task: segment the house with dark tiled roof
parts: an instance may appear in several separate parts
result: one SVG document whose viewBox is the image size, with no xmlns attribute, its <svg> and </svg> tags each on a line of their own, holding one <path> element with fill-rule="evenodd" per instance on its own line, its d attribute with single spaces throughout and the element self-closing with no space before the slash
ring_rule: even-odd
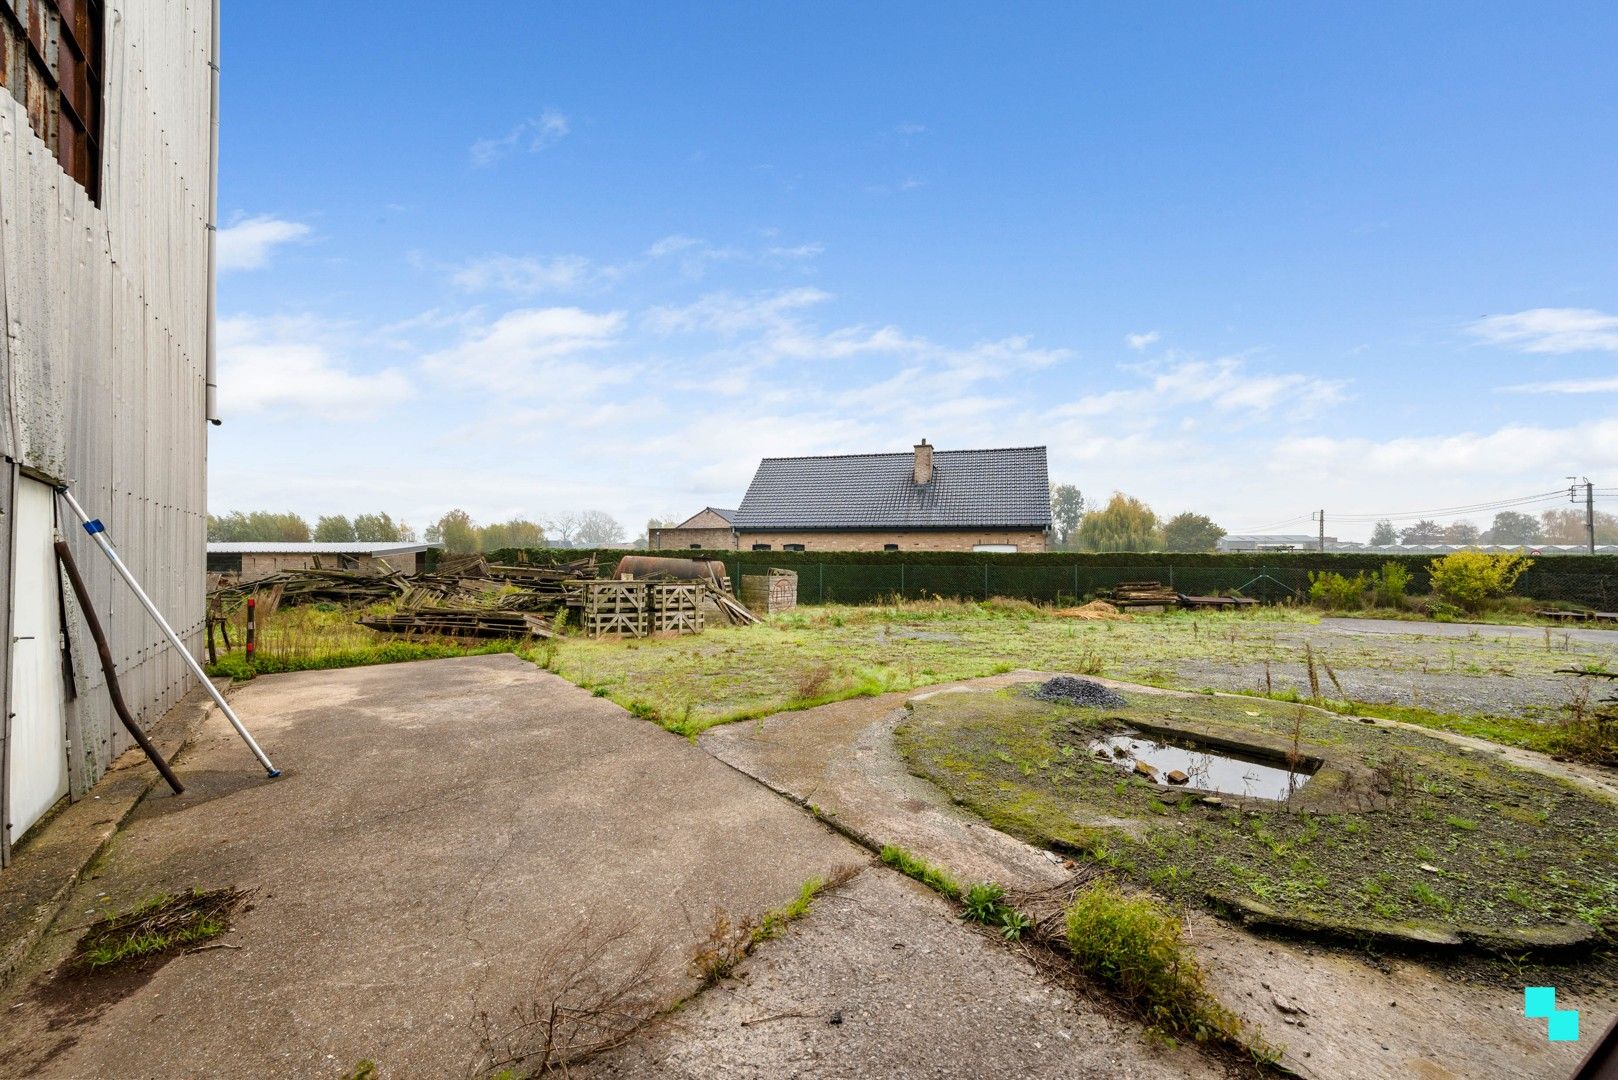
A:
<svg viewBox="0 0 1618 1080">
<path fill-rule="evenodd" d="M 937 451 L 924 439 L 909 452 L 773 458 L 763 458 L 732 522 L 739 550 L 942 551 L 1038 552 L 1046 550 L 1051 517 L 1046 447 Z"/>
</svg>

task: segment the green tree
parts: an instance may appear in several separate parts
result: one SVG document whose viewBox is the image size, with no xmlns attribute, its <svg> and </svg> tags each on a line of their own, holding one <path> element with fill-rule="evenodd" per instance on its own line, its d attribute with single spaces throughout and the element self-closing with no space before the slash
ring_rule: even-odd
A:
<svg viewBox="0 0 1618 1080">
<path fill-rule="evenodd" d="M 402 526 L 394 521 L 389 514 L 384 511 L 375 513 L 361 514 L 354 518 L 353 524 L 357 540 L 376 542 L 401 542 L 405 540 Z"/>
<path fill-rule="evenodd" d="M 1190 512 L 1183 512 L 1169 519 L 1162 527 L 1162 541 L 1164 549 L 1171 552 L 1209 552 L 1217 550 L 1218 542 L 1227 532 L 1206 516 Z"/>
<path fill-rule="evenodd" d="M 1073 484 L 1060 484 L 1051 489 L 1050 501 L 1053 536 L 1057 549 L 1068 549 L 1075 538 L 1075 534 L 1085 510 L 1085 501 L 1079 489 Z"/>
<path fill-rule="evenodd" d="M 1464 545 L 1478 543 L 1480 532 L 1476 525 L 1468 521 L 1458 520 L 1445 527 L 1442 532 L 1443 538 L 1442 543 Z"/>
<path fill-rule="evenodd" d="M 361 538 L 356 535 L 355 527 L 347 517 L 340 515 L 320 516 L 316 524 L 313 535 L 314 540 L 321 542 L 350 542 Z"/>
<path fill-rule="evenodd" d="M 1391 521 L 1384 519 L 1376 522 L 1371 535 L 1369 544 L 1379 546 L 1390 546 L 1399 542 Z"/>
<path fill-rule="evenodd" d="M 540 525 L 527 519 L 515 518 L 503 523 L 492 523 L 479 529 L 482 551 L 493 551 L 509 548 L 536 548 L 546 546 L 546 539 Z"/>
<path fill-rule="evenodd" d="M 1084 514 L 1078 529 L 1078 546 L 1087 551 L 1152 551 L 1162 547 L 1157 516 L 1144 502 L 1116 491 L 1104 509 Z"/>
<path fill-rule="evenodd" d="M 234 511 L 223 516 L 210 515 L 208 521 L 208 540 L 213 541 L 260 541 L 307 542 L 312 538 L 307 521 L 292 511 L 282 513 L 259 511 L 248 513 Z"/>
<path fill-rule="evenodd" d="M 1433 521 L 1424 519 L 1401 530 L 1399 534 L 1401 544 L 1408 545 L 1430 545 L 1444 543 L 1444 529 Z"/>
<path fill-rule="evenodd" d="M 1484 542 L 1500 545 L 1531 545 L 1543 542 L 1543 529 L 1539 520 L 1530 514 L 1513 511 L 1501 511 L 1495 515 L 1490 528 L 1483 536 Z"/>
<path fill-rule="evenodd" d="M 1585 512 L 1581 509 L 1559 509 L 1543 512 L 1544 543 L 1580 545 L 1587 544 L 1589 537 Z M 1610 513 L 1598 511 L 1595 515 L 1596 544 L 1618 543 L 1618 518 Z"/>
<path fill-rule="evenodd" d="M 447 553 L 471 553 L 479 550 L 480 534 L 470 515 L 458 508 L 445 513 L 434 526 L 429 526 L 427 538 L 429 542 L 440 542 Z"/>
</svg>

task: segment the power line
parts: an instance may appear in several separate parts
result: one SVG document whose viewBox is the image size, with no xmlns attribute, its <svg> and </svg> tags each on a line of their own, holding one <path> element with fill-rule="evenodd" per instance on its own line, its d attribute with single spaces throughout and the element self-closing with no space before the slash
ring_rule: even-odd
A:
<svg viewBox="0 0 1618 1080">
<path fill-rule="evenodd" d="M 1332 513 L 1334 520 L 1358 523 L 1386 520 L 1406 520 L 1434 516 L 1447 516 L 1471 514 L 1514 507 L 1562 501 L 1568 497 L 1568 489 L 1564 488 L 1553 491 L 1514 497 L 1481 503 L 1405 511 L 1373 513 L 1357 512 Z"/>
</svg>

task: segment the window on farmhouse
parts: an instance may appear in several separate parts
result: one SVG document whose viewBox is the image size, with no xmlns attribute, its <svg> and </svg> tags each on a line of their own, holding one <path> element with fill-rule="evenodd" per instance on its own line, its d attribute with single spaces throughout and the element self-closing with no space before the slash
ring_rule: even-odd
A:
<svg viewBox="0 0 1618 1080">
<path fill-rule="evenodd" d="M 783 545 L 783 551 L 796 551 L 800 552 L 805 550 L 805 545 L 798 543 L 787 543 Z"/>
<path fill-rule="evenodd" d="M 66 173 L 85 188 L 91 199 L 99 203 L 100 193 L 102 81 L 102 0 L 0 0 L 0 86 L 4 86 L 25 110 L 31 127 L 52 151 Z"/>
<path fill-rule="evenodd" d="M 756 543 L 752 545 L 752 551 L 767 551 L 771 550 L 771 545 Z"/>
</svg>

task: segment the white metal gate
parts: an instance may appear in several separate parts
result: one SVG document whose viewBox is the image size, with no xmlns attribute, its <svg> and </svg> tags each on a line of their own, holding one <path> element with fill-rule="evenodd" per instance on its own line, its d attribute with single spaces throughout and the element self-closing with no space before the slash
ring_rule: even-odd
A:
<svg viewBox="0 0 1618 1080">
<path fill-rule="evenodd" d="M 55 494 L 48 484 L 19 476 L 12 525 L 12 640 L 10 644 L 11 713 L 6 759 L 9 783 L 8 838 L 13 843 L 69 790 L 65 690 L 61 651 L 60 575 L 54 554 Z"/>
</svg>

